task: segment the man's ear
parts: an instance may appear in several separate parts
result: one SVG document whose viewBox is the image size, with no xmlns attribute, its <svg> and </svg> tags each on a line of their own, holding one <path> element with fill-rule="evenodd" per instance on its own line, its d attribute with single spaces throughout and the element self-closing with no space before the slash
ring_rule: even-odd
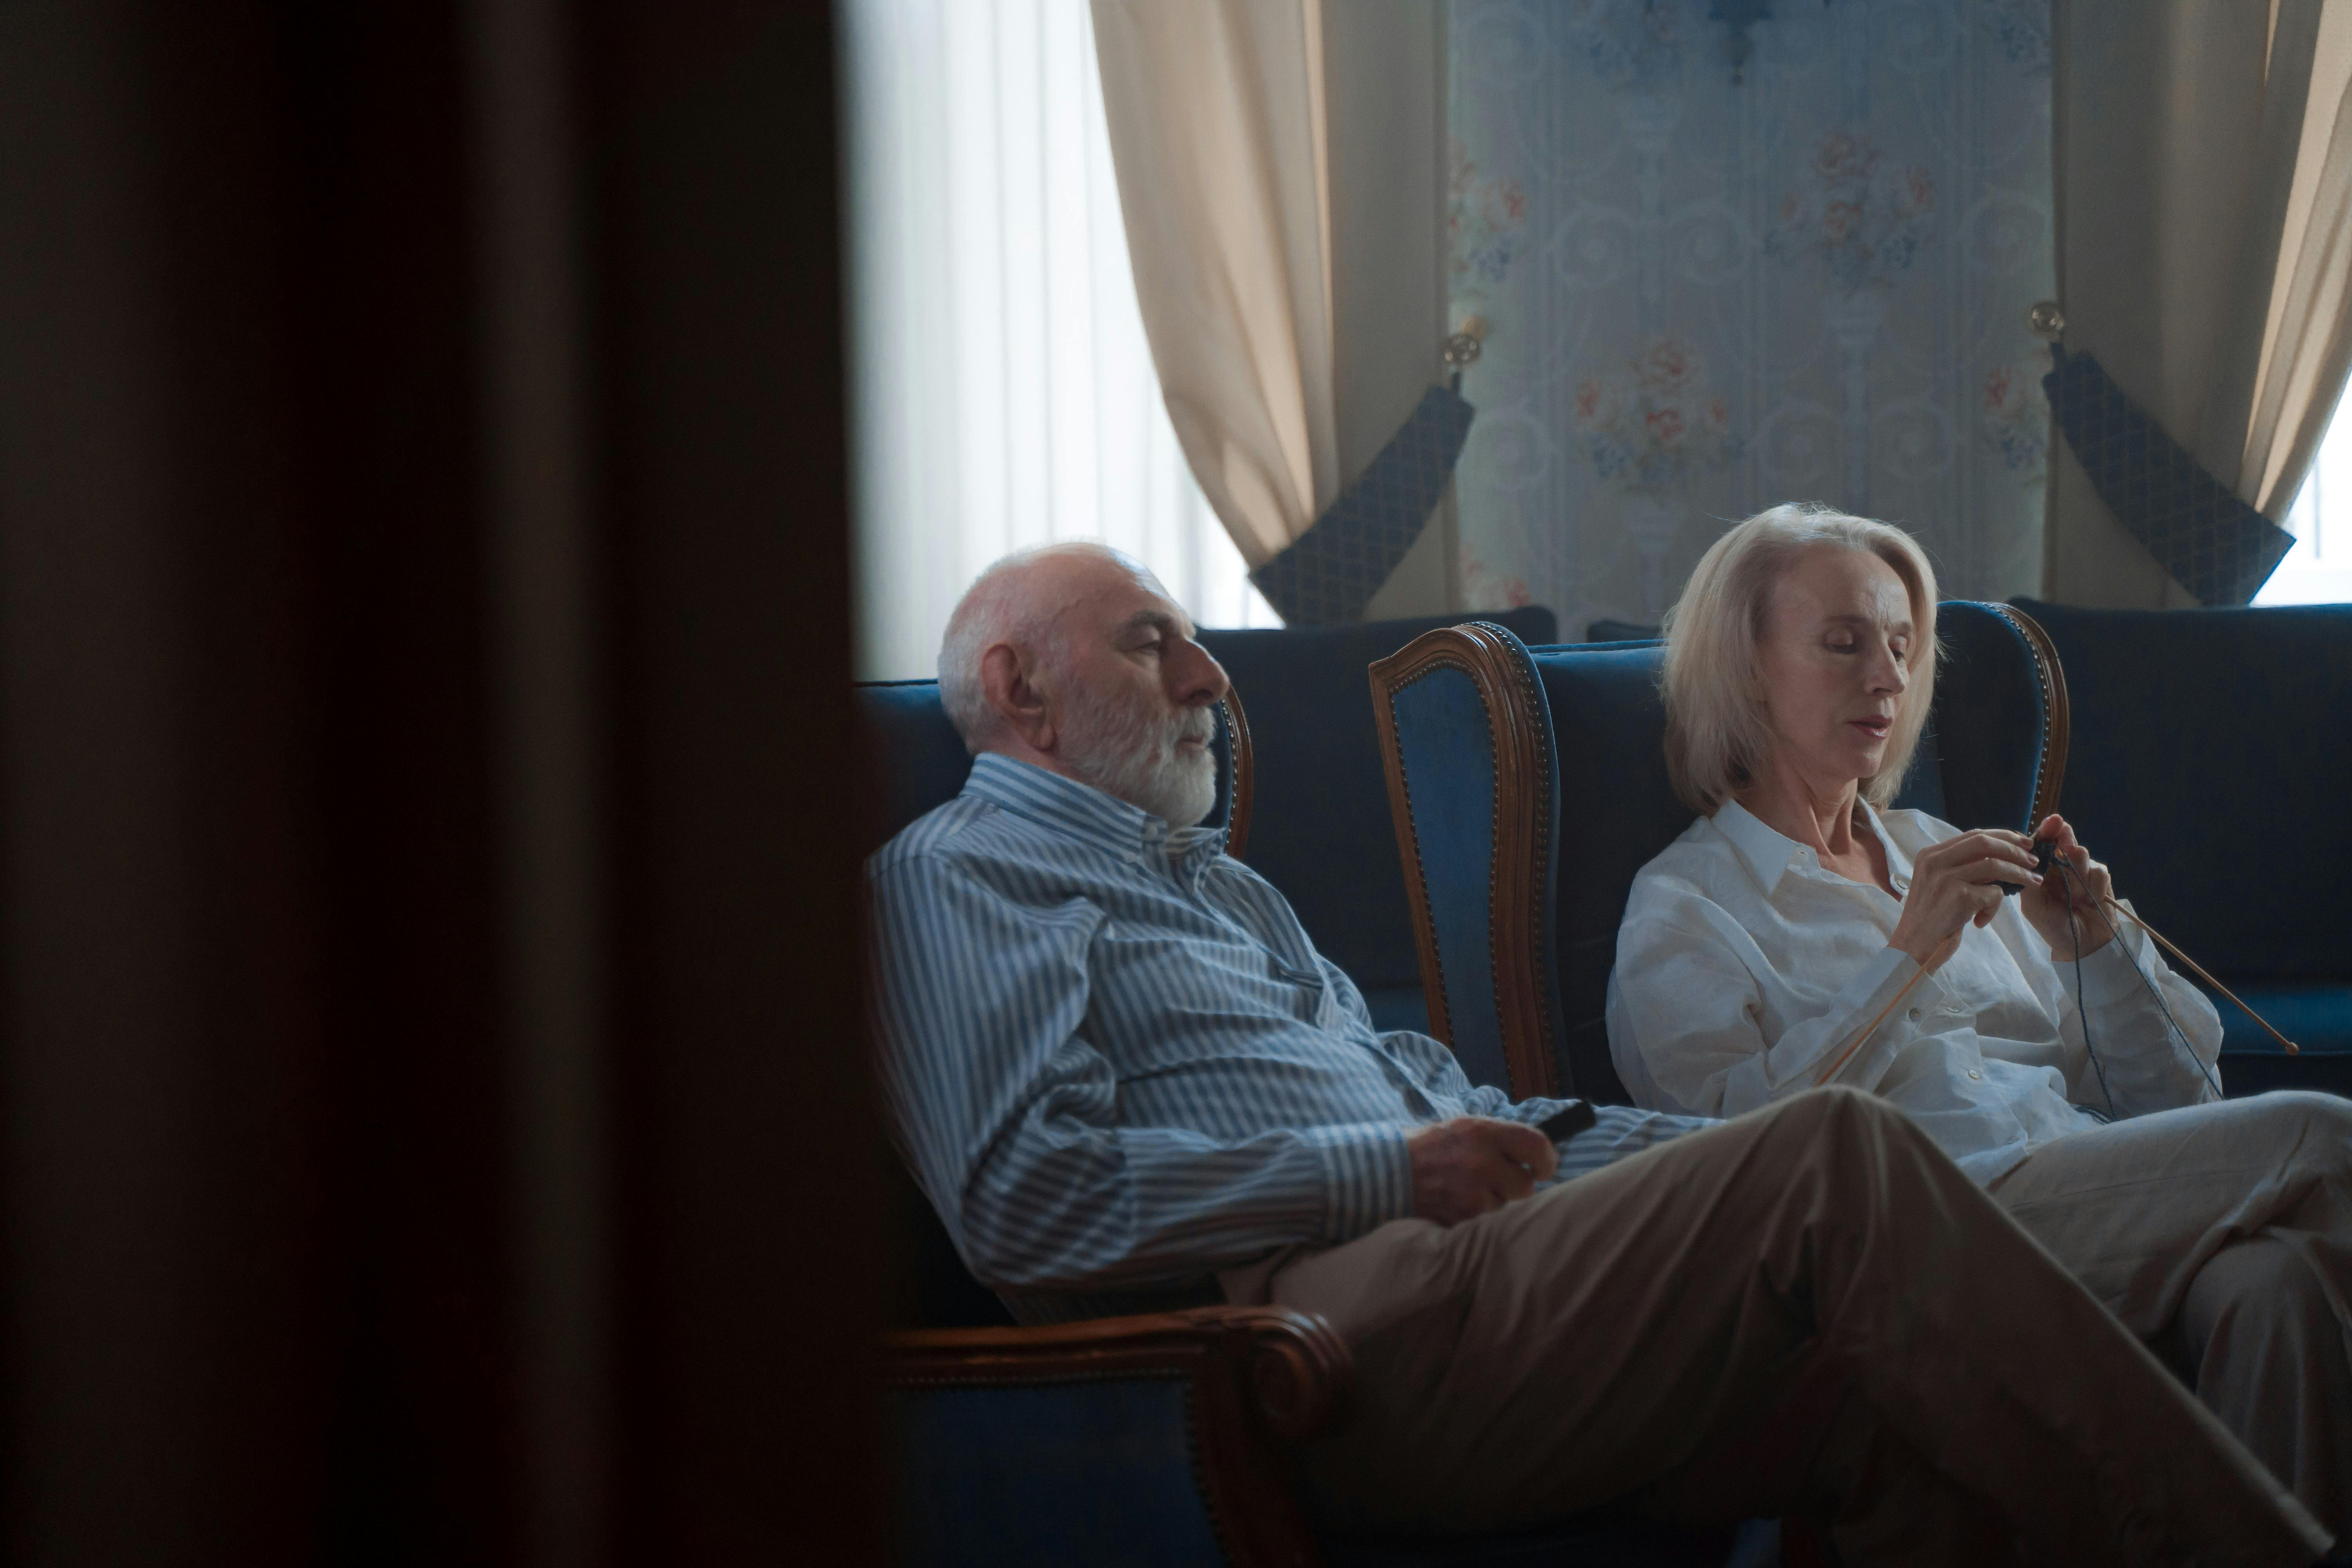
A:
<svg viewBox="0 0 2352 1568">
<path fill-rule="evenodd" d="M 1036 664 L 1027 650 L 1005 642 L 987 647 L 981 658 L 982 688 L 988 702 L 1006 729 L 1036 752 L 1051 752 L 1056 735 L 1052 703 L 1036 681 Z"/>
</svg>

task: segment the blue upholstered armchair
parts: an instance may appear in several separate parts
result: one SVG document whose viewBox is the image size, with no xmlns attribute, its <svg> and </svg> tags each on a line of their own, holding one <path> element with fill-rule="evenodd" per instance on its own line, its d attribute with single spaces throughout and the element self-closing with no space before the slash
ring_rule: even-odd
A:
<svg viewBox="0 0 2352 1568">
<path fill-rule="evenodd" d="M 1370 671 L 1395 831 L 1418 938 L 1423 982 L 1433 1033 L 1451 1046 L 1474 1080 L 1505 1086 L 1517 1097 L 1566 1092 L 1612 1104 L 1628 1100 L 1611 1059 L 1603 1014 L 1619 925 L 1635 873 L 1690 824 L 1666 777 L 1657 685 L 1663 646 L 1654 641 L 1530 648 L 1502 627 L 1475 623 L 1426 634 Z M 2065 679 L 2047 637 L 2031 618 L 2009 606 L 1950 601 L 1938 607 L 1938 630 L 1948 649 L 1928 728 L 1898 802 L 1963 825 L 2026 827 L 2053 808 L 2064 775 L 2069 724 Z"/>
<path fill-rule="evenodd" d="M 906 1310 L 917 1325 L 890 1333 L 884 1347 L 898 1555 L 902 1563 L 1329 1564 L 1355 1568 L 1720 1568 L 1734 1545 L 1730 1530 L 1677 1530 L 1616 1510 L 1512 1538 L 1429 1542 L 1324 1539 L 1312 1526 L 1294 1478 L 1297 1448 L 1349 1417 L 1352 1368 L 1347 1349 L 1320 1319 L 1275 1308 L 1192 1307 L 1045 1328 L 1019 1328 L 963 1268 L 936 1216 L 893 1158 Z M 940 707 L 935 682 L 866 685 L 859 693 L 884 789 L 869 826 L 875 845 L 960 790 L 970 763 Z M 1232 852 L 1247 854 L 1255 769 L 1248 726 L 1236 697 L 1220 716 L 1220 794 L 1211 821 L 1230 821 Z M 1363 661 L 1351 639 L 1326 637 L 1310 647 L 1349 659 L 1359 681 Z M 1377 805 L 1381 782 L 1368 766 L 1353 786 Z M 1260 642 L 1244 650 L 1263 663 L 1276 646 Z M 1363 723 L 1361 705 L 1349 704 L 1346 719 Z M 1312 679 L 1293 693 L 1311 700 Z"/>
</svg>

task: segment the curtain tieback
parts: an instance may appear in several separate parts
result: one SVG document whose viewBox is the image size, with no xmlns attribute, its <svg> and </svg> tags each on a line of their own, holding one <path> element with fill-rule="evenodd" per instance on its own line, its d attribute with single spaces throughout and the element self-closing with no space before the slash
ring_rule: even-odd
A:
<svg viewBox="0 0 2352 1568">
<path fill-rule="evenodd" d="M 1431 385 L 1412 412 L 1359 478 L 1307 531 L 1250 575 L 1254 583 L 1289 626 L 1355 623 L 1425 527 L 1451 477 L 1475 413 L 1474 406 L 1447 386 Z"/>
<path fill-rule="evenodd" d="M 2176 580 L 2206 605 L 2245 605 L 2293 545 L 2293 537 L 2219 482 L 2148 414 L 2130 400 L 2090 353 L 2069 352 L 2053 343 L 2053 368 L 2042 383 L 2057 421 L 2097 494 L 2125 527 Z"/>
</svg>

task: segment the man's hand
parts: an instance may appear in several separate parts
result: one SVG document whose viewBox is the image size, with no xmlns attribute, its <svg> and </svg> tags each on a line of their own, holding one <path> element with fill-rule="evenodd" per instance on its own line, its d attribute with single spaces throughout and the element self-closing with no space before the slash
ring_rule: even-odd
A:
<svg viewBox="0 0 2352 1568">
<path fill-rule="evenodd" d="M 1463 1117 L 1418 1127 L 1408 1134 L 1414 1215 L 1444 1226 L 1456 1225 L 1530 1195 L 1536 1181 L 1549 1177 L 1558 1166 L 1558 1152 L 1542 1132 L 1524 1124 L 1483 1117 Z"/>
</svg>

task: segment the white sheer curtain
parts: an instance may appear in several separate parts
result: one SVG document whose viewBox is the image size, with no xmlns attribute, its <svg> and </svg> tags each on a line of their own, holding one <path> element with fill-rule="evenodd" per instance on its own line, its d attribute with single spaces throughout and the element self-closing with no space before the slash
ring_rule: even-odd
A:
<svg viewBox="0 0 2352 1568">
<path fill-rule="evenodd" d="M 1143 559 L 1203 626 L 1278 625 L 1189 470 L 1166 412 L 1139 316 L 1116 189 L 1087 0 L 841 0 L 850 226 L 851 374 L 858 512 L 861 679 L 929 676 L 945 620 L 962 587 L 989 562 L 1013 547 L 1056 540 L 1098 537 Z"/>
</svg>

